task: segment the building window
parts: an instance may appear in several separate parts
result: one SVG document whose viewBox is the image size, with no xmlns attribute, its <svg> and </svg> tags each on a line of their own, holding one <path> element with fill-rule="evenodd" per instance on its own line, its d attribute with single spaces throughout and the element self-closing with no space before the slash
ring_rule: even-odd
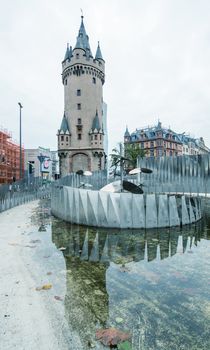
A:
<svg viewBox="0 0 210 350">
<path fill-rule="evenodd" d="M 79 89 L 77 89 L 77 96 L 81 96 L 81 90 Z"/>
<path fill-rule="evenodd" d="M 145 148 L 144 147 L 144 143 L 142 141 L 141 143 L 141 149 Z"/>
<path fill-rule="evenodd" d="M 78 140 L 81 140 L 82 138 L 82 136 L 79 132 L 78 136 Z"/>
<path fill-rule="evenodd" d="M 77 109 L 80 110 L 81 110 L 81 104 L 79 102 L 77 105 Z"/>
<path fill-rule="evenodd" d="M 97 140 L 97 135 L 94 135 L 95 140 Z"/>
<path fill-rule="evenodd" d="M 67 85 L 67 79 L 65 79 L 65 85 Z"/>
<path fill-rule="evenodd" d="M 96 83 L 96 78 L 94 77 L 93 76 L 92 81 L 95 85 Z"/>
<path fill-rule="evenodd" d="M 78 125 L 81 125 L 82 123 L 81 118 L 78 118 Z"/>
<path fill-rule="evenodd" d="M 68 142 L 68 136 L 66 136 L 66 142 Z"/>
<path fill-rule="evenodd" d="M 77 59 L 79 59 L 79 53 L 77 53 L 76 56 Z"/>
<path fill-rule="evenodd" d="M 61 141 L 64 141 L 64 136 L 62 134 L 61 139 Z"/>
<path fill-rule="evenodd" d="M 100 140 L 102 140 L 102 135 L 100 133 Z"/>
</svg>

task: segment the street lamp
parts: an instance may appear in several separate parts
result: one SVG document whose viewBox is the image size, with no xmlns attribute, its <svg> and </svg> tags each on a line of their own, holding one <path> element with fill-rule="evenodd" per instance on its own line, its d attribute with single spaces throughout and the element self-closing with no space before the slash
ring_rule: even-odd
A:
<svg viewBox="0 0 210 350">
<path fill-rule="evenodd" d="M 23 107 L 20 102 L 18 102 L 20 113 L 20 117 L 19 122 L 20 122 L 19 126 L 20 124 L 20 181 L 22 177 L 22 126 L 21 121 L 22 123 L 21 118 L 21 110 Z"/>
</svg>

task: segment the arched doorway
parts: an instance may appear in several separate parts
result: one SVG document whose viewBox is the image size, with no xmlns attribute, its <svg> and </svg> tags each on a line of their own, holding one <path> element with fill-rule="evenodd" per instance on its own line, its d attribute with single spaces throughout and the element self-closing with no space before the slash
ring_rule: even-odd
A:
<svg viewBox="0 0 210 350">
<path fill-rule="evenodd" d="M 72 156 L 72 171 L 75 172 L 79 170 L 88 170 L 88 156 L 86 154 L 82 153 L 78 153 Z"/>
</svg>

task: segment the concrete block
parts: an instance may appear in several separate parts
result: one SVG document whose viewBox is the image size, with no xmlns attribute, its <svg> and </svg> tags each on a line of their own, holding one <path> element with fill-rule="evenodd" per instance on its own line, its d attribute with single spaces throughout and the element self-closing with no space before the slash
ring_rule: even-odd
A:
<svg viewBox="0 0 210 350">
<path fill-rule="evenodd" d="M 131 208 L 132 214 L 132 218 L 133 228 L 145 228 L 145 214 L 146 216 L 145 209 L 144 197 L 143 195 L 133 194 L 132 197 L 132 210 Z"/>
<path fill-rule="evenodd" d="M 155 194 L 147 194 L 146 197 L 146 228 L 153 228 L 157 227 L 157 207 Z"/>
<path fill-rule="evenodd" d="M 74 188 L 73 190 L 73 194 L 72 209 L 72 222 L 78 224 L 79 224 L 79 190 L 78 188 Z"/>
<path fill-rule="evenodd" d="M 170 227 L 175 226 L 180 226 L 180 221 L 178 213 L 176 197 L 174 196 L 169 196 L 169 221 Z"/>
<path fill-rule="evenodd" d="M 181 221 L 182 225 L 189 224 L 190 222 L 189 216 L 186 203 L 186 199 L 184 195 L 181 198 Z"/>
<path fill-rule="evenodd" d="M 158 195 L 158 227 L 169 227 L 170 225 L 169 218 L 168 201 L 168 196 L 166 195 Z"/>
<path fill-rule="evenodd" d="M 108 217 L 108 227 L 120 227 L 120 194 L 118 193 L 109 193 L 108 200 L 108 207 L 107 211 Z"/>
<path fill-rule="evenodd" d="M 87 191 L 82 189 L 79 189 L 79 222 L 80 224 L 87 225 L 88 223 L 87 214 L 88 216 L 87 209 Z"/>
<path fill-rule="evenodd" d="M 87 217 L 88 225 L 93 226 L 98 226 L 98 191 L 95 191 L 87 190 Z"/>
<path fill-rule="evenodd" d="M 130 193 L 121 193 L 120 196 L 120 223 L 119 227 L 124 228 L 131 228 L 133 227 L 132 208 L 132 194 Z"/>
<path fill-rule="evenodd" d="M 108 201 L 109 193 L 107 192 L 99 191 L 98 194 L 98 226 L 101 227 L 108 227 L 108 215 L 107 211 Z"/>
</svg>

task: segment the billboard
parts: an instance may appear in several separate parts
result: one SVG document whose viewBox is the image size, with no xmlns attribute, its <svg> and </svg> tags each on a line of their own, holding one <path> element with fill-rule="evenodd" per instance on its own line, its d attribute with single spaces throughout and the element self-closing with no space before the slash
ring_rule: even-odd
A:
<svg viewBox="0 0 210 350">
<path fill-rule="evenodd" d="M 50 158 L 48 157 L 43 157 L 43 161 L 41 163 L 41 172 L 45 173 L 48 172 L 49 174 L 50 170 Z"/>
</svg>

